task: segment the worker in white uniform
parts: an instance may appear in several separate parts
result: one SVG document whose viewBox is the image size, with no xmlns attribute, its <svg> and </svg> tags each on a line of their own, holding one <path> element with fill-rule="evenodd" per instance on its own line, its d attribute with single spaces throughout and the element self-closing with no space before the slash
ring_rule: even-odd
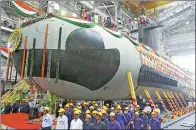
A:
<svg viewBox="0 0 196 130">
<path fill-rule="evenodd" d="M 51 130 L 53 125 L 53 122 L 52 117 L 49 113 L 49 107 L 44 107 L 44 109 L 42 121 L 42 130 Z"/>
<path fill-rule="evenodd" d="M 144 106 L 144 110 L 148 113 L 145 114 L 150 118 L 151 118 L 151 114 L 150 114 L 152 111 L 152 109 L 148 102 L 147 101 L 145 108 Z"/>
<path fill-rule="evenodd" d="M 58 112 L 59 112 L 59 116 L 58 116 L 56 128 L 57 130 L 60 129 L 65 129 L 63 130 L 68 129 L 68 119 L 64 114 L 65 110 L 62 108 L 60 108 Z"/>
<path fill-rule="evenodd" d="M 71 122 L 70 127 L 70 129 L 76 129 L 74 130 L 79 129 L 83 129 L 83 123 L 79 118 L 79 111 L 78 110 L 74 112 L 74 118 Z"/>
<path fill-rule="evenodd" d="M 147 111 L 147 113 L 151 113 L 152 109 L 150 105 L 149 107 L 149 103 L 147 101 L 145 108 L 143 109 Z"/>
</svg>

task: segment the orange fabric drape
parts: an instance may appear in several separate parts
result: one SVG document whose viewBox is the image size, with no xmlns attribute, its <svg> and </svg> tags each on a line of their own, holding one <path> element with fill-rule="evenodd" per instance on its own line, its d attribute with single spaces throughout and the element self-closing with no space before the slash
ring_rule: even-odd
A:
<svg viewBox="0 0 196 130">
<path fill-rule="evenodd" d="M 27 40 L 27 38 L 29 37 L 25 36 L 24 44 L 24 48 L 22 60 L 21 69 L 21 75 L 20 80 L 22 80 L 24 76 L 24 74 L 25 62 L 26 54 Z"/>
<path fill-rule="evenodd" d="M 41 78 L 44 79 L 44 75 L 45 65 L 46 51 L 46 48 L 48 36 L 48 23 L 46 26 L 45 38 L 44 41 L 44 48 L 42 60 L 42 65 Z"/>
</svg>

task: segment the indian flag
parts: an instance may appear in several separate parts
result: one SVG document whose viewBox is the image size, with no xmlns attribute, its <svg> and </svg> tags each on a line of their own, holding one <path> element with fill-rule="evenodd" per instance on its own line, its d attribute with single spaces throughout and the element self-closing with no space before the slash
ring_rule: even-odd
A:
<svg viewBox="0 0 196 130">
<path fill-rule="evenodd" d="M 32 17 L 36 15 L 37 11 L 32 8 L 28 5 L 23 2 L 19 1 L 11 1 L 11 4 L 14 9 L 21 15 L 25 17 Z"/>
</svg>

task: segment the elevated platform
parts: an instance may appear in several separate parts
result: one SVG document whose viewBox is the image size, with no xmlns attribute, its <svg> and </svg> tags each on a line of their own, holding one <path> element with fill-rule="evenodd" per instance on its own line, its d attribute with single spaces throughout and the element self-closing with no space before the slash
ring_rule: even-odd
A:
<svg viewBox="0 0 196 130">
<path fill-rule="evenodd" d="M 161 128 L 164 129 L 193 129 L 191 128 L 195 126 L 195 114 L 196 112 L 194 111 L 191 112 L 186 114 L 180 117 L 176 117 L 178 118 L 172 120 L 171 118 L 168 122 L 165 123 L 162 123 Z"/>
</svg>

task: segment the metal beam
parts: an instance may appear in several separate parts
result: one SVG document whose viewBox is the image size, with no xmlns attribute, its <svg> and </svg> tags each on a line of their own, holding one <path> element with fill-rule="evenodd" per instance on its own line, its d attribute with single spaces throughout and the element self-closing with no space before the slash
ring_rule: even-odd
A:
<svg viewBox="0 0 196 130">
<path fill-rule="evenodd" d="M 176 56 L 185 55 L 195 54 L 195 49 L 185 49 L 183 50 L 178 51 L 180 50 L 177 51 L 172 51 L 168 53 L 172 56 Z"/>
<path fill-rule="evenodd" d="M 187 43 L 185 44 L 179 44 L 167 46 L 167 49 L 165 50 L 166 52 L 175 51 L 179 50 L 180 51 L 186 48 L 187 49 L 191 49 L 195 48 L 195 44 L 193 43 Z"/>
</svg>

